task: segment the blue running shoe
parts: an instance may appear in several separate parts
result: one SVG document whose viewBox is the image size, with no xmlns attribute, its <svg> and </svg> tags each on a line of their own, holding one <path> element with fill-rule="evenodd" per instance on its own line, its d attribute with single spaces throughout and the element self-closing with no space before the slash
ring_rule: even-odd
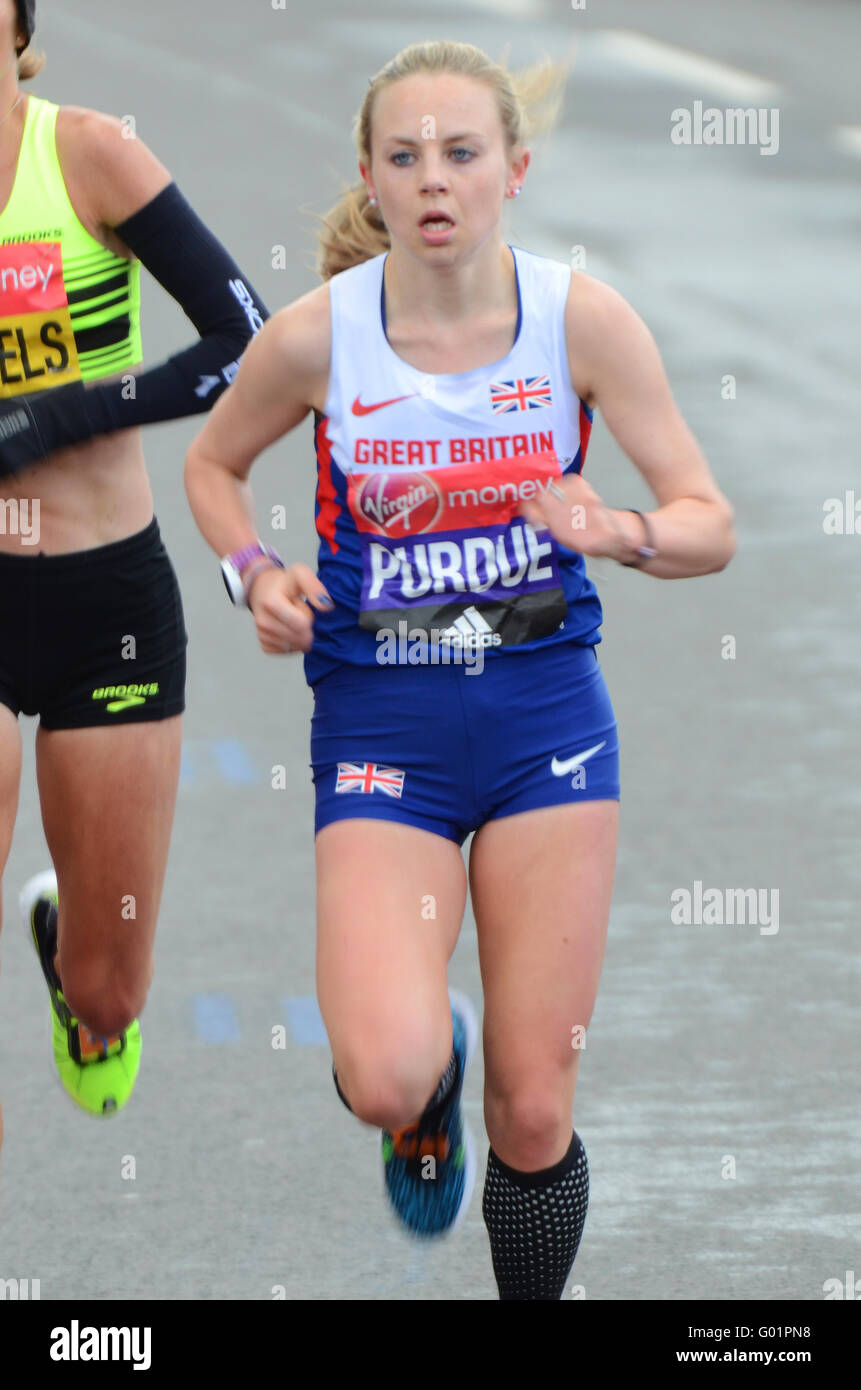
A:
<svg viewBox="0 0 861 1390">
<path fill-rule="evenodd" d="M 458 1059 L 458 1076 L 449 1094 L 429 1123 L 422 1118 L 400 1130 L 382 1132 L 385 1185 L 390 1202 L 399 1220 L 412 1235 L 423 1238 L 442 1236 L 455 1230 L 465 1216 L 474 1186 L 476 1171 L 476 1154 L 474 1140 L 463 1118 L 461 1100 L 465 1072 L 472 1059 L 478 1035 L 478 1024 L 471 1000 L 459 991 L 450 991 L 453 1025 L 453 1045 Z"/>
</svg>

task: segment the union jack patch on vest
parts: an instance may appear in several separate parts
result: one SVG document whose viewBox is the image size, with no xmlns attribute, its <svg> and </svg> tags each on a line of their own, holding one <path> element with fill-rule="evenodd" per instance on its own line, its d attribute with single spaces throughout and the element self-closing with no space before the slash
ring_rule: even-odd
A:
<svg viewBox="0 0 861 1390">
<path fill-rule="evenodd" d="M 490 396 L 493 413 L 508 413 L 512 411 L 530 409 L 552 405 L 550 378 L 546 375 L 493 383 L 490 384 Z"/>
<path fill-rule="evenodd" d="M 378 790 L 391 797 L 401 799 L 406 772 L 393 768 L 373 763 L 338 763 L 335 793 L 369 793 Z"/>
</svg>

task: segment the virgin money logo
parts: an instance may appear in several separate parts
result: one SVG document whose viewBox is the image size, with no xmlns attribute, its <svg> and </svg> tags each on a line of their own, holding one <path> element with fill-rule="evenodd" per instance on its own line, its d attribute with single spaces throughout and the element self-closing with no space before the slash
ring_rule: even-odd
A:
<svg viewBox="0 0 861 1390">
<path fill-rule="evenodd" d="M 360 487 L 357 498 L 357 505 L 362 517 L 381 533 L 397 537 L 419 533 L 432 528 L 438 519 L 443 507 L 443 494 L 436 482 L 426 473 L 417 470 L 399 471 L 395 474 L 375 473 L 365 478 Z"/>
</svg>

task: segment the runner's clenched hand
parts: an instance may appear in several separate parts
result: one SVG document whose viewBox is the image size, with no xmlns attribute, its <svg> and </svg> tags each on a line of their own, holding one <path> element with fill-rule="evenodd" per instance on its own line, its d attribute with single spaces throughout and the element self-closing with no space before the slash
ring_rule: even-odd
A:
<svg viewBox="0 0 861 1390">
<path fill-rule="evenodd" d="M 280 654 L 310 650 L 313 639 L 313 618 L 312 607 L 328 612 L 334 604 L 310 566 L 298 563 L 283 570 L 275 566 L 263 571 L 252 580 L 248 601 L 256 626 L 259 641 L 264 654 Z"/>
<path fill-rule="evenodd" d="M 532 526 L 547 528 L 558 542 L 585 555 L 617 557 L 627 545 L 626 531 L 620 523 L 616 512 L 606 506 L 598 494 L 581 475 L 571 473 L 557 480 L 555 488 L 549 488 L 534 499 L 521 501 L 518 510 Z"/>
</svg>

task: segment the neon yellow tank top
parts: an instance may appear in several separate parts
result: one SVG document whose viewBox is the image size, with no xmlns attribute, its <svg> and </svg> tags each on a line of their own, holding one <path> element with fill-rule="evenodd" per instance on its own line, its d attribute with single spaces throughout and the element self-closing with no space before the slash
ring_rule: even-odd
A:
<svg viewBox="0 0 861 1390">
<path fill-rule="evenodd" d="M 141 362 L 140 305 L 140 264 L 115 255 L 94 239 L 77 218 L 64 182 L 54 140 L 58 105 L 30 95 L 11 198 L 0 216 L 0 398 L 111 376 Z"/>
</svg>

